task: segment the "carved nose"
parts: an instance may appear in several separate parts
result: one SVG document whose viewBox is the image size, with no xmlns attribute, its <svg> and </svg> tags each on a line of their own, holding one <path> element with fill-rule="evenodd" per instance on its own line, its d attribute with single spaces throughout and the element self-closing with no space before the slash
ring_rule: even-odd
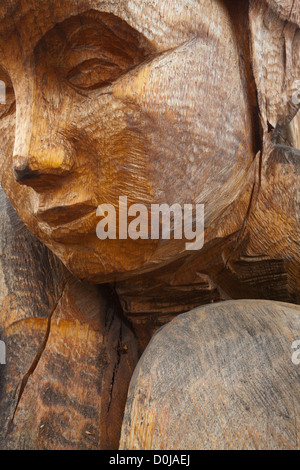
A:
<svg viewBox="0 0 300 470">
<path fill-rule="evenodd" d="M 22 157 L 18 156 L 14 156 L 14 166 L 13 164 L 15 180 L 20 184 L 25 185 L 31 187 L 38 192 L 56 187 L 60 178 L 64 176 L 69 173 L 70 169 L 65 167 L 65 169 L 60 167 L 56 168 L 51 167 L 45 168 L 40 167 L 36 169 L 37 168 L 31 168 L 30 163 L 27 158 Z"/>
<path fill-rule="evenodd" d="M 29 166 L 29 165 L 27 161 L 22 164 L 15 164 L 14 167 L 14 173 L 15 179 L 18 183 L 22 184 L 26 184 L 26 181 L 31 181 L 29 180 L 35 179 L 39 176 L 37 171 L 33 171 Z"/>
</svg>

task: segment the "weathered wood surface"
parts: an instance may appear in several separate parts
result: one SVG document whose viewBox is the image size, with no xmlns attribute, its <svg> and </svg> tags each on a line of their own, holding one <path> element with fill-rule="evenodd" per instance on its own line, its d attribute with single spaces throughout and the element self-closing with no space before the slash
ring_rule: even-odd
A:
<svg viewBox="0 0 300 470">
<path fill-rule="evenodd" d="M 300 6 L 298 0 L 265 0 L 268 5 L 273 9 L 280 18 L 286 21 L 292 22 L 300 27 Z"/>
<path fill-rule="evenodd" d="M 64 267 L 27 229 L 15 213 L 1 190 L 0 201 L 0 333 L 7 346 L 7 364 L 0 367 L 0 449 L 117 449 L 128 385 L 137 359 L 137 345 L 132 333 L 119 317 L 120 309 L 115 296 L 109 287 L 102 288 L 77 281 Z"/>
<path fill-rule="evenodd" d="M 300 307 L 285 303 L 254 300 L 241 300 L 225 302 L 200 308 L 179 316 L 163 328 L 154 336 L 139 362 L 130 385 L 121 438 L 120 448 L 129 450 L 228 449 L 300 449 L 300 366 L 293 363 L 293 342 L 300 339 Z"/>
<path fill-rule="evenodd" d="M 0 77 L 7 87 L 7 103 L 0 106 L 0 181 L 11 203 L 30 230 L 81 280 L 96 283 L 114 282 L 123 310 L 133 325 L 143 349 L 157 328 L 178 314 L 203 304 L 237 298 L 265 298 L 300 304 L 299 162 L 300 130 L 299 106 L 292 101 L 299 77 L 299 2 L 291 0 L 149 0 L 2 0 L 0 4 Z M 96 207 L 106 202 L 117 207 L 119 196 L 128 196 L 128 203 L 155 203 L 203 203 L 205 207 L 205 247 L 198 253 L 186 253 L 184 240 L 99 241 L 96 235 Z M 68 317 L 82 314 L 67 310 L 67 323 L 47 319 L 57 295 L 48 301 L 41 326 L 43 332 L 52 326 L 46 347 L 58 348 L 62 330 L 71 343 L 73 334 Z M 86 294 L 93 311 L 102 311 L 99 332 L 91 334 L 91 348 L 97 350 L 105 335 L 104 307 L 96 299 L 99 290 L 89 288 Z M 66 299 L 75 295 L 74 290 L 65 292 L 56 309 L 57 320 L 64 315 Z M 24 413 L 15 414 L 26 436 L 26 407 L 23 394 Z M 112 342 L 118 351 L 111 361 L 116 365 L 127 349 Z M 53 290 L 62 293 L 61 283 L 53 272 Z M 41 368 L 50 366 L 39 359 L 41 383 L 48 378 Z M 78 330 L 78 341 L 83 344 L 85 325 Z M 67 436 L 66 440 L 76 447 L 79 437 Z M 26 385 L 28 396 L 41 399 Z M 45 446 L 50 446 L 51 437 L 44 433 Z M 43 337 L 28 344 L 43 345 Z M 87 357 L 78 358 L 84 365 Z"/>
<path fill-rule="evenodd" d="M 207 227 L 205 234 L 206 240 L 216 240 L 207 244 L 200 253 L 177 261 L 165 268 L 146 276 L 119 282 L 117 286 L 123 309 L 134 324 L 143 345 L 147 343 L 156 329 L 175 315 L 204 304 L 221 300 L 244 298 L 257 298 L 278 300 L 300 304 L 300 298 L 300 201 L 299 196 L 300 176 L 300 120 L 299 105 L 293 104 L 292 97 L 300 86 L 300 57 L 299 2 L 284 2 L 252 0 L 248 2 L 227 2 L 239 52 L 241 76 L 245 78 L 249 90 L 248 99 L 254 110 L 253 130 L 257 140 L 256 166 L 252 180 L 251 193 L 247 192 L 226 210 L 215 231 Z M 238 221 L 238 230 L 226 238 L 226 230 L 238 214 L 244 214 L 244 218 Z M 257 93 L 257 100 L 252 96 L 253 88 Z"/>
<path fill-rule="evenodd" d="M 156 240 L 100 241 L 96 235 L 96 209 L 99 204 L 108 203 L 118 206 L 119 196 L 128 196 L 128 203 L 204 203 L 206 207 L 206 225 L 213 229 L 207 233 L 206 242 L 214 240 L 216 229 L 224 212 L 243 195 L 243 201 L 251 190 L 254 173 L 253 161 L 257 150 L 253 106 L 256 90 L 247 81 L 246 74 L 241 74 L 238 43 L 228 10 L 222 1 L 155 1 L 100 1 L 82 0 L 74 2 L 5 0 L 0 9 L 0 44 L 1 64 L 7 73 L 6 82 L 14 90 L 17 106 L 1 121 L 1 128 L 5 134 L 2 150 L 2 184 L 13 205 L 31 230 L 47 244 L 77 277 L 99 283 L 126 278 L 160 267 L 185 255 L 185 240 L 172 240 L 166 244 Z M 222 227 L 222 238 L 238 230 L 246 213 L 247 204 L 240 203 L 231 219 Z"/>
<path fill-rule="evenodd" d="M 230 1 L 214 0 L 106 1 L 94 0 L 2 0 L 0 7 L 0 77 L 7 85 L 7 104 L 1 107 L 0 178 L 5 191 L 22 220 L 62 261 L 80 279 L 97 283 L 115 281 L 123 309 L 141 337 L 141 345 L 145 345 L 157 327 L 177 314 L 206 303 L 233 298 L 265 298 L 299 303 L 300 288 L 299 229 L 299 162 L 300 130 L 299 106 L 290 101 L 298 86 L 300 61 L 299 2 L 270 0 Z M 185 252 L 185 241 L 137 240 L 98 240 L 96 233 L 96 207 L 104 202 L 117 206 L 119 196 L 128 196 L 128 203 L 201 203 L 205 204 L 205 247 L 200 253 Z"/>
</svg>

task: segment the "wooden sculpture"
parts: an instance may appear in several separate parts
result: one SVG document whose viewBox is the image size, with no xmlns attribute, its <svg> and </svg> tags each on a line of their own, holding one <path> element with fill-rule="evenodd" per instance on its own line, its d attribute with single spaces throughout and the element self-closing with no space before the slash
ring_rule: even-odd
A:
<svg viewBox="0 0 300 470">
<path fill-rule="evenodd" d="M 75 279 L 90 285 L 100 285 L 105 298 L 112 293 L 127 320 L 134 328 L 141 352 L 156 330 L 179 314 L 205 304 L 233 299 L 267 299 L 300 304 L 300 210 L 299 197 L 300 175 L 300 96 L 300 5 L 296 0 L 91 0 L 0 0 L 0 80 L 6 91 L 6 103 L 0 105 L 0 183 L 16 212 L 29 229 L 63 264 Z M 126 197 L 129 204 L 142 204 L 148 208 L 153 204 L 203 204 L 205 208 L 205 243 L 200 251 L 188 251 L 184 239 L 98 239 L 98 206 L 104 204 L 117 208 L 120 197 Z M 103 337 L 103 308 L 99 307 L 101 323 L 96 341 Z M 134 365 L 136 346 L 132 337 L 132 355 L 127 371 Z M 47 318 L 54 298 L 50 296 Z M 76 437 L 72 445 L 76 447 L 79 441 Z"/>
<path fill-rule="evenodd" d="M 258 0 L 232 2 L 218 1 L 131 1 L 33 1 L 4 0 L 0 7 L 0 29 L 1 79 L 6 83 L 8 100 L 1 117 L 1 183 L 11 202 L 26 225 L 56 254 L 77 278 L 97 283 L 115 282 L 123 309 L 139 331 L 152 331 L 175 314 L 207 302 L 242 297 L 260 297 L 295 302 L 299 302 L 299 153 L 295 149 L 299 143 L 299 105 L 291 102 L 299 84 L 299 4 L 291 1 L 282 2 Z M 200 203 L 205 204 L 205 247 L 199 252 L 186 252 L 184 240 L 99 240 L 96 235 L 98 204 L 106 203 L 117 206 L 119 196 L 127 196 L 129 203 Z M 146 345 L 149 337 L 140 340 Z"/>
<path fill-rule="evenodd" d="M 242 300 L 225 302 L 203 307 L 179 316 L 159 331 L 151 340 L 134 373 L 129 390 L 120 445 L 121 449 L 141 450 L 180 449 L 232 450 L 299 449 L 300 416 L 300 367 L 293 362 L 293 341 L 300 336 L 300 306 L 278 302 Z"/>
<path fill-rule="evenodd" d="M 137 344 L 132 332 L 120 317 L 120 308 L 114 294 L 107 289 L 80 282 L 70 275 L 61 263 L 24 226 L 1 191 L 0 196 L 0 220 L 1 226 L 0 249 L 0 335 L 7 347 L 7 365 L 0 368 L 0 449 L 50 450 L 57 449 L 117 449 L 129 382 L 138 358 Z"/>
</svg>

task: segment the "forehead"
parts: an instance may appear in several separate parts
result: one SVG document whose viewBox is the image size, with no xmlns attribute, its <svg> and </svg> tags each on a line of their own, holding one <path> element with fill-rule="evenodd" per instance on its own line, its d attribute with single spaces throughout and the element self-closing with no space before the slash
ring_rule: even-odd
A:
<svg viewBox="0 0 300 470">
<path fill-rule="evenodd" d="M 209 0 L 71 0 L 7 0 L 0 3 L 0 47 L 8 47 L 9 39 L 17 35 L 24 51 L 32 49 L 43 36 L 58 23 L 62 22 L 72 16 L 80 15 L 90 10 L 94 10 L 113 14 L 129 24 L 133 28 L 145 36 L 159 50 L 164 50 L 178 45 L 195 37 L 201 28 L 201 17 L 205 23 L 205 16 L 211 17 L 213 8 Z"/>
</svg>

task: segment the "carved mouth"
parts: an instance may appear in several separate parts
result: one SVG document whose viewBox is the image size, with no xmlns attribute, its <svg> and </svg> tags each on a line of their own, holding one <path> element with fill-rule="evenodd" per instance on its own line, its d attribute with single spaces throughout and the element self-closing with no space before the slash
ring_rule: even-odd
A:
<svg viewBox="0 0 300 470">
<path fill-rule="evenodd" d="M 46 222 L 49 226 L 54 227 L 59 227 L 77 221 L 90 214 L 93 213 L 96 215 L 96 207 L 89 203 L 79 203 L 77 204 L 61 206 L 57 206 L 52 208 L 42 210 L 38 210 L 37 214 L 37 218 L 41 221 Z"/>
</svg>

